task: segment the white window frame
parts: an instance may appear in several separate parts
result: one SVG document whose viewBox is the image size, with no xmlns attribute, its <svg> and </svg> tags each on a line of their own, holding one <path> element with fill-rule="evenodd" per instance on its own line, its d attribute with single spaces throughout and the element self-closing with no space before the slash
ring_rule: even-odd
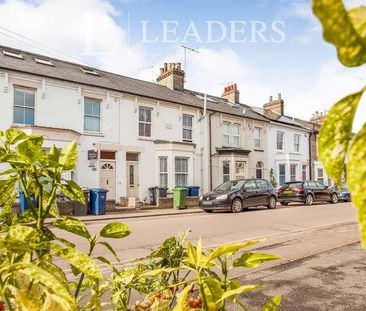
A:
<svg viewBox="0 0 366 311">
<path fill-rule="evenodd" d="M 153 112 L 153 108 L 143 106 L 139 106 L 138 115 L 138 136 L 141 137 L 147 137 L 151 138 L 152 136 L 152 124 Z M 150 112 L 150 121 L 144 121 L 140 120 L 140 111 L 141 109 L 145 110 L 149 110 Z M 150 125 L 150 136 L 147 136 L 146 133 L 146 129 L 144 126 L 144 135 L 140 135 L 140 124 L 146 125 Z"/>
<path fill-rule="evenodd" d="M 189 158 L 185 157 L 175 157 L 174 160 L 175 179 L 175 186 L 187 186 L 189 181 L 188 179 L 189 175 Z M 186 166 L 187 170 L 185 171 L 182 170 L 182 163 L 181 166 L 181 170 L 177 170 L 177 160 L 183 161 L 182 160 L 186 161 L 187 165 Z M 178 185 L 177 180 L 179 176 L 185 178 L 186 184 L 179 184 Z"/>
<path fill-rule="evenodd" d="M 302 175 L 301 177 L 303 181 L 307 180 L 307 165 L 304 165 L 303 163 L 302 168 Z"/>
<path fill-rule="evenodd" d="M 264 175 L 264 163 L 260 161 L 259 160 L 256 164 L 256 178 L 258 179 L 262 179 Z M 260 172 L 260 176 L 261 175 L 259 178 L 258 173 L 259 172 Z"/>
<path fill-rule="evenodd" d="M 231 179 L 231 161 L 223 161 L 222 164 L 222 181 L 225 182 L 230 181 Z M 228 165 L 229 171 L 229 172 L 225 174 L 224 169 L 225 165 Z M 228 179 L 224 178 L 227 177 L 228 177 Z"/>
<path fill-rule="evenodd" d="M 85 132 L 88 132 L 101 133 L 101 124 L 102 106 L 102 100 L 94 98 L 88 97 L 84 97 L 84 124 L 83 128 Z M 85 111 L 86 101 L 87 101 L 90 100 L 93 106 L 94 102 L 100 103 L 99 104 L 99 116 L 93 114 L 93 115 L 86 114 Z M 90 129 L 86 129 L 86 124 L 85 119 L 86 117 L 96 119 L 99 121 L 99 131 L 97 131 Z"/>
<path fill-rule="evenodd" d="M 183 132 L 182 130 L 183 141 L 192 142 L 193 140 L 193 116 L 188 114 L 183 114 L 182 121 Z M 189 118 L 191 121 L 191 126 L 185 125 L 184 126 L 184 122 L 185 118 Z M 186 138 L 185 136 L 185 132 L 187 131 L 190 132 L 190 138 Z"/>
<path fill-rule="evenodd" d="M 284 150 L 284 142 L 285 132 L 281 131 L 277 131 L 276 136 L 277 150 Z M 281 143 L 281 148 L 279 148 L 279 146 Z M 278 138 L 283 137 L 280 139 Z"/>
<path fill-rule="evenodd" d="M 231 144 L 230 129 L 230 125 L 232 125 L 228 122 L 223 122 L 222 128 L 222 132 L 223 146 L 230 146 Z M 225 140 L 225 136 L 226 137 L 228 141 L 226 144 Z M 224 131 L 224 130 L 226 127 L 227 125 L 227 132 Z"/>
<path fill-rule="evenodd" d="M 239 160 L 235 161 L 235 179 L 244 179 L 245 177 L 246 166 L 246 162 L 244 161 Z M 243 172 L 242 175 L 237 172 L 237 170 L 240 165 L 242 165 Z"/>
<path fill-rule="evenodd" d="M 260 127 L 254 127 L 254 149 L 258 149 L 257 150 L 262 148 L 262 128 Z M 258 136 L 256 135 L 257 133 L 259 134 Z M 258 132 L 255 131 L 259 130 L 258 131 Z"/>
<path fill-rule="evenodd" d="M 31 88 L 15 85 L 13 88 L 13 123 L 15 124 L 30 125 L 34 125 L 36 122 L 36 90 Z M 15 94 L 16 90 L 20 90 L 24 92 L 25 93 L 32 93 L 34 97 L 34 107 L 25 106 L 25 96 L 24 98 L 23 105 L 16 105 L 15 100 Z M 24 117 L 23 122 L 19 123 L 20 122 L 15 122 L 15 108 L 19 108 L 24 110 Z M 33 112 L 33 124 L 31 124 L 25 123 L 25 110 L 32 110 Z"/>
<path fill-rule="evenodd" d="M 286 181 L 286 164 L 279 164 L 278 167 L 278 171 L 279 185 L 282 186 Z M 280 167 L 284 167 L 284 175 L 281 175 L 281 171 Z M 281 177 L 284 177 L 283 182 L 282 184 L 281 182 Z"/>
<path fill-rule="evenodd" d="M 232 123 L 234 124 L 230 124 L 230 129 L 232 145 L 234 147 L 240 147 L 241 143 L 240 126 L 240 124 L 236 123 Z M 234 128 L 238 130 L 237 131 L 235 134 L 234 132 Z M 237 138 L 237 144 L 235 141 Z"/>
<path fill-rule="evenodd" d="M 325 178 L 324 173 L 324 169 L 322 168 L 318 168 L 317 171 L 317 181 L 322 184 L 324 185 Z M 321 172 L 321 177 L 319 173 L 319 172 Z"/>
<path fill-rule="evenodd" d="M 300 152 L 300 135 L 298 134 L 294 134 L 294 152 L 300 153 L 298 152 Z"/>
<path fill-rule="evenodd" d="M 290 164 L 290 181 L 296 181 L 297 177 L 297 164 Z M 294 172 L 293 170 L 294 168 Z"/>
<path fill-rule="evenodd" d="M 159 170 L 159 186 L 162 187 L 168 187 L 168 183 L 169 179 L 168 174 L 168 157 L 166 156 L 162 156 L 158 158 Z M 162 183 L 162 177 L 164 177 L 165 184 Z M 165 161 L 165 165 L 163 165 L 162 167 L 162 162 L 160 161 Z M 164 170 L 164 166 L 166 167 L 166 170 Z"/>
</svg>

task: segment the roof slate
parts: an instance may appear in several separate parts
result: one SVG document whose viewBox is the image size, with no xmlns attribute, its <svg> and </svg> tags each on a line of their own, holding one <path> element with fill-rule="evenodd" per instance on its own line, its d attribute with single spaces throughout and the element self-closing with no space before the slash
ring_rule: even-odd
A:
<svg viewBox="0 0 366 311">
<path fill-rule="evenodd" d="M 37 54 L 0 45 L 0 69 L 21 72 L 75 83 L 103 88 L 129 94 L 141 96 L 163 101 L 171 102 L 203 109 L 204 105 L 203 99 L 198 98 L 197 95 L 203 95 L 203 93 L 188 90 L 180 91 L 175 91 L 163 86 L 154 83 L 112 73 L 90 67 L 86 67 L 81 64 L 69 62 L 46 56 Z M 210 98 L 217 99 L 217 102 L 207 101 L 207 110 L 214 111 L 249 118 L 266 122 L 269 122 L 265 117 L 257 113 L 250 107 L 242 104 L 237 107 L 228 104 L 227 100 L 214 96 L 209 95 Z M 16 58 L 7 56 L 2 53 L 3 49 L 22 53 L 23 59 Z M 38 63 L 33 59 L 36 57 L 51 60 L 54 66 L 49 66 Z M 85 68 L 95 70 L 99 75 L 86 74 L 80 68 Z"/>
</svg>

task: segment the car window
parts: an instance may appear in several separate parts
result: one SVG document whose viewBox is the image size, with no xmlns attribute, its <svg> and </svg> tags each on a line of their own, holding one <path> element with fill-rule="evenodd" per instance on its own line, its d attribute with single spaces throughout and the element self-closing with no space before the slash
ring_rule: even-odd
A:
<svg viewBox="0 0 366 311">
<path fill-rule="evenodd" d="M 319 188 L 323 188 L 326 186 L 324 184 L 317 182 L 316 183 L 316 187 Z"/>
<path fill-rule="evenodd" d="M 227 191 L 236 190 L 242 188 L 243 185 L 245 181 L 243 180 L 240 180 L 236 181 L 230 181 L 226 182 L 215 189 L 215 191 L 223 192 Z"/>
<path fill-rule="evenodd" d="M 259 189 L 267 189 L 268 187 L 268 185 L 266 181 L 264 180 L 256 180 L 257 186 Z"/>
<path fill-rule="evenodd" d="M 250 190 L 255 190 L 257 188 L 256 181 L 254 180 L 250 180 L 248 181 L 247 181 L 244 187 L 245 189 Z"/>
<path fill-rule="evenodd" d="M 311 188 L 317 188 L 317 186 L 315 182 L 311 181 L 308 182 L 308 187 Z"/>
</svg>

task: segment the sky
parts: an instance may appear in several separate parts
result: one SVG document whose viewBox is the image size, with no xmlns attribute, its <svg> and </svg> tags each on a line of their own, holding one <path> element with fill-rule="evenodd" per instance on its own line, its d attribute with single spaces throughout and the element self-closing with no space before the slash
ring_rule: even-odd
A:
<svg viewBox="0 0 366 311">
<path fill-rule="evenodd" d="M 345 68 L 337 60 L 335 48 L 323 41 L 320 24 L 312 14 L 310 0 L 184 0 L 44 0 L 0 0 L 0 44 L 19 48 L 76 62 L 84 62 L 95 67 L 120 74 L 154 82 L 164 62 L 182 62 L 186 72 L 186 88 L 220 96 L 225 86 L 233 82 L 238 84 L 241 102 L 254 106 L 261 106 L 268 101 L 270 95 L 276 97 L 279 92 L 285 101 L 285 115 L 309 119 L 315 111 L 324 111 L 347 94 L 361 89 L 366 82 L 366 75 L 361 68 Z M 365 120 L 366 106 L 362 101 L 356 120 L 355 129 L 359 129 Z M 365 4 L 366 0 L 346 0 L 347 8 Z M 183 45 L 199 52 L 187 51 L 185 62 Z"/>
</svg>

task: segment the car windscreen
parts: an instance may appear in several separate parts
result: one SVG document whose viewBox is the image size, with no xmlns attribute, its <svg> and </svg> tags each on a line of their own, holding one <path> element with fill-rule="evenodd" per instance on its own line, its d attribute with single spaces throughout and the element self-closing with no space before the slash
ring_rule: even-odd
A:
<svg viewBox="0 0 366 311">
<path fill-rule="evenodd" d="M 238 190 L 238 189 L 242 188 L 245 182 L 244 180 L 240 180 L 238 181 L 230 181 L 226 182 L 215 189 L 215 191 L 222 192 L 230 191 L 234 190 Z"/>
<path fill-rule="evenodd" d="M 296 182 L 292 183 L 286 183 L 283 185 L 283 189 L 293 189 L 303 187 L 303 183 L 299 182 Z"/>
</svg>

